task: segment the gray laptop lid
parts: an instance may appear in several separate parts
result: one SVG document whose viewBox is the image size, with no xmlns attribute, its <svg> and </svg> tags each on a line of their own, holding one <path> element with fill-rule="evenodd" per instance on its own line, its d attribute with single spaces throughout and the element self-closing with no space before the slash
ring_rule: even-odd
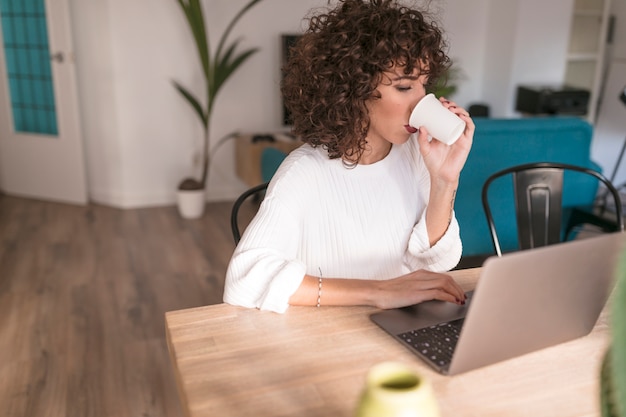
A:
<svg viewBox="0 0 626 417">
<path fill-rule="evenodd" d="M 453 375 L 491 364 L 586 335 L 592 330 L 606 302 L 613 285 L 615 268 L 626 236 L 622 233 L 613 233 L 566 243 L 489 258 L 485 263 L 468 306 L 460 307 L 450 303 L 432 301 L 402 309 L 388 310 L 373 314 L 371 319 L 395 337 L 401 332 L 465 316 L 465 321 L 447 373 Z"/>
</svg>

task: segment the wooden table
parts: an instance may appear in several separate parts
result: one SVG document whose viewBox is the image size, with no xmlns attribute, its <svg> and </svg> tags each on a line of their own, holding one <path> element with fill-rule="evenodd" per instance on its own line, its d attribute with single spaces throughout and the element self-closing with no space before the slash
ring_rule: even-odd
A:
<svg viewBox="0 0 626 417">
<path fill-rule="evenodd" d="M 368 316 L 377 310 L 369 307 L 291 307 L 284 315 L 221 304 L 166 313 L 167 339 L 183 406 L 188 416 L 300 416 L 352 416 L 369 368 L 378 362 L 391 360 L 405 363 L 432 381 L 443 416 L 509 417 L 516 416 L 599 416 L 598 387 L 599 367 L 609 339 L 606 308 L 590 335 L 576 340 L 453 377 L 439 375 L 373 323 Z M 480 269 L 471 269 L 451 272 L 465 290 L 473 289 Z"/>
</svg>

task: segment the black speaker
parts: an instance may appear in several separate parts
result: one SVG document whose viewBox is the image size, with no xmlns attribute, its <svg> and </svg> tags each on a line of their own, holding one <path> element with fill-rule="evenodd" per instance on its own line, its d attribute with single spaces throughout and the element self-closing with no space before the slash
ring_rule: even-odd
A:
<svg viewBox="0 0 626 417">
<path fill-rule="evenodd" d="M 529 114 L 555 114 L 578 115 L 585 115 L 588 109 L 590 94 L 588 90 L 573 87 L 563 86 L 558 87 L 542 86 L 518 86 L 517 90 L 516 105 L 516 111 Z"/>
<path fill-rule="evenodd" d="M 469 113 L 472 118 L 483 117 L 488 118 L 490 115 L 490 109 L 488 105 L 486 104 L 479 103 L 476 103 L 469 105 L 468 110 Z"/>
</svg>

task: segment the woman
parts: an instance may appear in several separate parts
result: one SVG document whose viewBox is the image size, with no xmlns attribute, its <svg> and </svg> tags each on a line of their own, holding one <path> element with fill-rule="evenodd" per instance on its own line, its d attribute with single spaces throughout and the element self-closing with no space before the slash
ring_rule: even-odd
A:
<svg viewBox="0 0 626 417">
<path fill-rule="evenodd" d="M 231 259 L 226 278 L 224 302 L 283 313 L 291 305 L 370 305 L 382 308 L 400 307 L 434 299 L 463 304 L 466 295 L 450 276 L 442 273 L 457 265 L 462 251 L 458 224 L 454 216 L 453 204 L 460 173 L 471 147 L 475 126 L 465 110 L 444 99 L 441 103 L 466 122 L 466 130 L 451 147 L 430 138 L 426 128 L 415 129 L 407 124 L 415 104 L 426 94 L 425 89 L 443 75 L 450 65 L 441 31 L 434 23 L 427 22 L 422 13 L 388 0 L 340 0 L 337 7 L 311 18 L 309 28 L 291 52 L 283 85 L 284 100 L 292 115 L 294 132 L 306 143 L 287 157 L 273 177 L 259 211 L 245 232 Z"/>
</svg>

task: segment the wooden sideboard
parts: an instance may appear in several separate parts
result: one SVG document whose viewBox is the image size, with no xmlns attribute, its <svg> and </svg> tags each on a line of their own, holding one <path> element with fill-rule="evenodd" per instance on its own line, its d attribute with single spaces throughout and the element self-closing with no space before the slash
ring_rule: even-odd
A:
<svg viewBox="0 0 626 417">
<path fill-rule="evenodd" d="M 235 138 L 236 166 L 236 172 L 240 179 L 244 181 L 249 186 L 254 186 L 263 183 L 261 161 L 261 157 L 264 149 L 269 148 L 274 148 L 283 152 L 288 153 L 302 145 L 302 142 L 285 133 L 252 133 L 248 134 L 240 134 Z"/>
</svg>

